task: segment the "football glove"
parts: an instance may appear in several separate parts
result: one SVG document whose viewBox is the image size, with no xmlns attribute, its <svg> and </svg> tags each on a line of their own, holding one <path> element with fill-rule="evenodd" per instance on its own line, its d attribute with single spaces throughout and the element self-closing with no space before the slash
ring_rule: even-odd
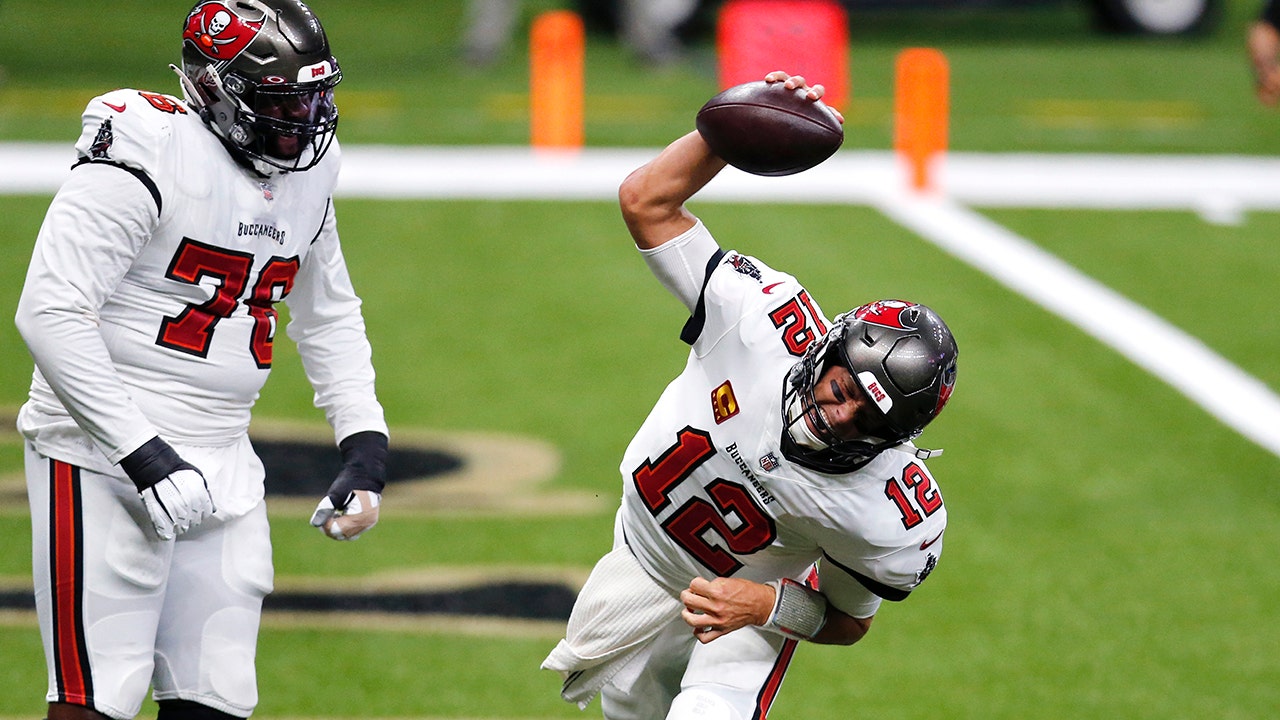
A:
<svg viewBox="0 0 1280 720">
<path fill-rule="evenodd" d="M 386 435 L 373 431 L 364 431 L 349 436 L 339 443 L 344 466 L 311 517 L 310 523 L 332 538 L 338 540 L 353 540 L 375 525 L 378 520 L 381 491 L 385 484 L 388 439 Z"/>
<path fill-rule="evenodd" d="M 216 510 L 205 479 L 198 469 L 183 460 L 169 444 L 157 436 L 148 441 L 121 460 L 119 464 L 133 482 L 146 509 L 156 532 L 161 539 L 171 540 L 213 514 Z"/>
</svg>

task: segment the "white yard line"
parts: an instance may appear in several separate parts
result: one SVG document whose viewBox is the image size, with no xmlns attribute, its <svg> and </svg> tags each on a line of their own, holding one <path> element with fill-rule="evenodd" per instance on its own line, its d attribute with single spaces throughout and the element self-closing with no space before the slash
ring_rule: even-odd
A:
<svg viewBox="0 0 1280 720">
<path fill-rule="evenodd" d="M 942 194 L 906 193 L 904 168 L 891 152 L 844 151 L 812 171 L 785 178 L 759 178 L 735 172 L 723 173 L 699 195 L 700 200 L 865 204 L 875 207 L 905 227 L 1075 325 L 1161 379 L 1250 440 L 1280 457 L 1280 395 L 1184 332 L 962 204 L 1017 207 L 1132 209 L 1185 209 L 1199 212 L 1209 221 L 1229 221 L 1248 209 L 1280 210 L 1280 160 L 1260 157 L 1204 156 L 999 155 L 952 153 L 935 168 Z M 450 199 L 612 200 L 625 174 L 654 155 L 653 149 L 619 150 L 592 149 L 567 153 L 538 152 L 524 147 L 466 148 L 422 148 L 357 146 L 344 148 L 344 168 L 339 187 L 340 196 L 391 199 Z M 51 193 L 62 181 L 73 158 L 66 145 L 0 144 L 0 194 Z M 1107 319 L 1125 317 L 1123 326 Z"/>
</svg>

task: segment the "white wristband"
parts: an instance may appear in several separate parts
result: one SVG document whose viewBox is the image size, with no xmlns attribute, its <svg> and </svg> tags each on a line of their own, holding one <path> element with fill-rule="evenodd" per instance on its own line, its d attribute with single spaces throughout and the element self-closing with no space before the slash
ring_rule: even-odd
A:
<svg viewBox="0 0 1280 720">
<path fill-rule="evenodd" d="M 826 621 L 827 601 L 824 595 L 792 579 L 785 578 L 765 583 L 775 589 L 775 603 L 768 620 L 762 628 L 799 640 L 810 640 L 822 629 Z"/>
</svg>

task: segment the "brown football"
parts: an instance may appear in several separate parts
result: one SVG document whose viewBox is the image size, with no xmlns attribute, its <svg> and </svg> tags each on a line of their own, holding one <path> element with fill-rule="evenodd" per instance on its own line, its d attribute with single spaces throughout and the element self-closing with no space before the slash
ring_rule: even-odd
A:
<svg viewBox="0 0 1280 720">
<path fill-rule="evenodd" d="M 734 86 L 714 96 L 699 111 L 696 118 L 696 128 L 714 152 L 731 165 L 752 174 L 768 176 L 790 175 L 812 168 L 834 154 L 844 140 L 843 127 L 834 112 L 821 101 L 807 100 L 805 89 L 787 90 L 782 82 L 768 83 L 762 80 Z"/>
</svg>

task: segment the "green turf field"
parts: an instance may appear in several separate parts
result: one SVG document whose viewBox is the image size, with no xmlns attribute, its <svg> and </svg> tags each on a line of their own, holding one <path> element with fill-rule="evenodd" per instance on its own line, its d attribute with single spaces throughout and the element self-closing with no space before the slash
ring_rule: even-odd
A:
<svg viewBox="0 0 1280 720">
<path fill-rule="evenodd" d="M 879 295 L 915 297 L 941 310 L 958 337 L 963 357 L 957 396 L 923 439 L 948 451 L 930 464 L 946 492 L 952 531 L 940 570 L 906 604 L 885 606 L 866 640 L 853 648 L 803 647 L 770 717 L 815 720 L 834 718 L 1252 719 L 1272 716 L 1280 705 L 1280 573 L 1271 557 L 1280 540 L 1280 462 L 1108 348 L 865 207 L 704 204 L 693 205 L 721 240 L 800 276 L 829 313 Z M 545 443 L 559 453 L 553 473 L 512 510 L 399 503 L 389 487 L 382 524 L 357 544 L 325 542 L 294 505 L 276 505 L 272 523 L 278 584 L 432 582 L 474 569 L 501 581 L 528 569 L 558 581 L 584 572 L 609 543 L 620 452 L 661 388 L 683 363 L 680 307 L 647 275 L 609 202 L 345 201 L 337 205 L 348 259 L 364 304 L 392 433 L 497 433 Z M 1253 103 L 1240 42 L 1250 3 L 1236 2 L 1218 32 L 1199 40 L 1152 41 L 1096 36 L 1074 6 L 936 18 L 882 14 L 854 20 L 850 147 L 888 148 L 892 58 L 907 44 L 936 44 L 952 62 L 952 145 L 960 151 L 1272 154 L 1280 145 L 1280 116 Z M 598 704 L 584 714 L 558 700 L 556 678 L 536 668 L 557 638 L 555 623 L 499 625 L 400 617 L 275 616 L 267 614 L 259 654 L 260 718 L 598 718 Z M 1280 325 L 1273 316 L 1280 213 L 1250 212 L 1238 226 L 1209 225 L 1192 213 L 998 209 L 984 214 L 1163 316 L 1277 390 Z M 463 67 L 453 59 L 461 3 L 316 0 L 347 76 L 340 90 L 344 143 L 519 144 L 527 137 L 524 65 L 519 51 L 491 71 Z M 175 91 L 168 63 L 185 3 L 0 1 L 0 140 L 72 141 L 87 97 L 120 84 Z M 638 71 L 608 39 L 596 36 L 588 55 L 588 144 L 655 147 L 690 127 L 693 110 L 716 89 L 709 47 L 700 44 L 687 65 L 662 71 Z M 0 413 L 6 419 L 24 398 L 31 364 L 10 322 L 27 257 L 48 197 L 0 197 L 0 246 L 11 261 L 0 266 Z M 45 669 L 31 615 L 0 609 L 0 717 L 40 717 Z M 0 589 L 1 593 L 29 582 L 29 520 L 15 481 L 22 463 L 19 443 L 0 430 Z M 258 406 L 261 418 L 321 424 L 291 346 L 281 341 L 274 373 Z M 551 513 L 533 512 L 563 497 L 588 498 Z M 856 260 L 871 253 L 880 261 L 873 273 Z"/>
</svg>

